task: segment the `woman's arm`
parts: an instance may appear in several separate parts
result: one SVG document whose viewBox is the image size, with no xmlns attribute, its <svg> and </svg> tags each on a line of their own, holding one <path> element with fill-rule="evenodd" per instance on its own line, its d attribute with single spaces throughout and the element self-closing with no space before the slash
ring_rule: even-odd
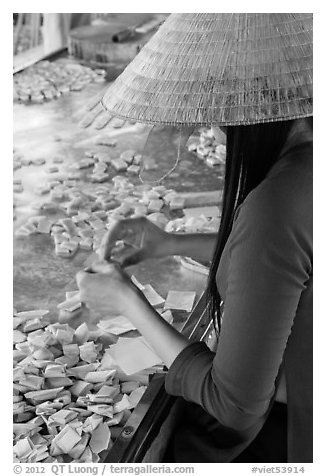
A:
<svg viewBox="0 0 326 476">
<path fill-rule="evenodd" d="M 132 265 L 147 259 L 163 257 L 173 255 L 179 255 L 186 256 L 205 261 L 209 261 L 212 256 L 216 239 L 216 233 L 200 234 L 179 234 L 166 232 L 154 224 L 144 216 L 137 218 L 129 218 L 113 223 L 102 241 L 98 254 L 101 261 L 113 259 L 118 262 L 124 267 Z M 121 240 L 128 245 L 126 249 L 116 249 L 116 243 Z"/>
<path fill-rule="evenodd" d="M 186 337 L 185 337 L 164 320 L 158 312 L 156 312 L 144 297 L 141 292 L 137 290 L 133 290 L 126 299 L 125 315 L 134 325 L 150 344 L 160 358 L 161 357 L 167 367 L 169 367 L 182 350 L 186 348 L 190 343 Z"/>
<path fill-rule="evenodd" d="M 86 271 L 80 271 L 77 275 L 77 283 L 80 290 L 80 298 L 89 308 L 98 311 L 103 316 L 112 316 L 123 315 L 129 319 L 147 340 L 168 367 L 174 361 L 177 356 L 190 342 L 161 317 L 149 303 L 140 290 L 131 282 L 129 277 L 117 263 L 98 262 L 94 264 Z"/>
<path fill-rule="evenodd" d="M 210 261 L 212 258 L 216 241 L 217 235 L 216 233 L 206 233 L 186 234 L 182 234 L 170 233 L 170 240 L 169 255 L 174 255 L 187 256 L 197 260 L 206 261 Z"/>
</svg>

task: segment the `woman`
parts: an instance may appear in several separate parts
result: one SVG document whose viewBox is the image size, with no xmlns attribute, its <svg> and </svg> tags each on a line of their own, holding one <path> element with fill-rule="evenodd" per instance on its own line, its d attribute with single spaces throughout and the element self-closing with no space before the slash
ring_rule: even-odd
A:
<svg viewBox="0 0 326 476">
<path fill-rule="evenodd" d="M 288 98 L 287 114 L 278 110 L 277 117 L 266 121 L 266 116 L 240 126 L 238 121 L 226 128 L 227 155 L 221 226 L 217 235 L 178 235 L 166 233 L 144 219 L 126 220 L 118 223 L 109 231 L 101 250 L 101 262 L 93 267 L 94 273 L 81 272 L 76 276 L 83 301 L 90 307 L 112 314 L 123 314 L 137 327 L 169 368 L 166 383 L 167 392 L 185 399 L 182 417 L 167 456 L 170 461 L 185 462 L 312 462 L 312 120 L 307 112 L 290 116 L 288 111 L 293 105 Z M 179 254 L 201 259 L 212 259 L 208 288 L 211 318 L 216 319 L 220 331 L 216 353 L 211 352 L 204 343 L 191 343 L 176 331 L 152 308 L 118 264 L 104 264 L 114 250 L 114 243 L 121 238 L 129 242 L 132 234 L 138 250 L 120 263 L 125 266 L 147 258 Z M 229 118 L 220 124 L 232 124 Z M 225 70 L 225 55 L 222 62 Z"/>
</svg>

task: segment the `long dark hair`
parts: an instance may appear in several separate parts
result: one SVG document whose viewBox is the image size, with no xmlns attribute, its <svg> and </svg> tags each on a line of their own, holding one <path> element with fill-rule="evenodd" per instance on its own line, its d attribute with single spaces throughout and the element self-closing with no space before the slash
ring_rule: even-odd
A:
<svg viewBox="0 0 326 476">
<path fill-rule="evenodd" d="M 216 332 L 220 331 L 221 323 L 221 298 L 216 285 L 216 275 L 221 256 L 232 227 L 234 215 L 237 208 L 251 191 L 264 179 L 271 168 L 279 158 L 281 152 L 294 121 L 282 121 L 278 122 L 241 126 L 231 126 L 226 129 L 226 153 L 225 176 L 221 221 L 209 274 L 207 289 L 207 293 L 209 316 L 213 321 Z"/>
</svg>

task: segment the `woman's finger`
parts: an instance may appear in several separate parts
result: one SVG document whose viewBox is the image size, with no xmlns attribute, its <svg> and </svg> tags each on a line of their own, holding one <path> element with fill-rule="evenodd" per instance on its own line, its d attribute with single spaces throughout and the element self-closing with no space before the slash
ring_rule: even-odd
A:
<svg viewBox="0 0 326 476">
<path fill-rule="evenodd" d="M 108 260 L 110 257 L 111 251 L 115 243 L 118 239 L 118 237 L 122 232 L 121 228 L 123 228 L 121 224 L 123 222 L 120 220 L 112 224 L 108 232 L 106 233 L 102 239 L 100 246 L 97 251 L 100 260 L 103 261 Z"/>
<path fill-rule="evenodd" d="M 110 258 L 112 250 L 118 240 L 122 240 L 131 245 L 132 246 L 140 247 L 142 238 L 138 235 L 143 232 L 144 225 L 144 221 L 143 216 L 139 218 L 129 219 L 120 220 L 115 222 L 103 238 L 100 246 L 98 251 L 98 255 L 101 260 L 107 260 Z"/>
</svg>

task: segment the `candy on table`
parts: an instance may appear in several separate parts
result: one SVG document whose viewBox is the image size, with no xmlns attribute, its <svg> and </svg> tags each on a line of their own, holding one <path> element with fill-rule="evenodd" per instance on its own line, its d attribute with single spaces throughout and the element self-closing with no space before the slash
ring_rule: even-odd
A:
<svg viewBox="0 0 326 476">
<path fill-rule="evenodd" d="M 61 156 L 57 156 L 52 158 L 52 162 L 56 164 L 59 164 L 64 162 L 64 158 Z"/>
<path fill-rule="evenodd" d="M 93 237 L 94 233 L 94 229 L 93 229 L 89 227 L 84 229 L 80 229 L 80 226 L 78 226 L 78 235 L 83 239 L 91 239 Z"/>
<path fill-rule="evenodd" d="M 55 323 L 54 324 L 50 324 L 46 329 L 48 332 L 52 333 L 57 340 L 62 344 L 68 344 L 72 343 L 75 331 L 74 330 L 74 329 L 67 324 L 63 324 Z"/>
<path fill-rule="evenodd" d="M 111 435 L 111 433 L 107 423 L 100 423 L 97 427 L 92 433 L 92 434 L 89 445 L 91 450 L 95 453 L 99 453 L 108 447 L 110 441 Z"/>
<path fill-rule="evenodd" d="M 33 357 L 33 358 L 37 360 L 44 360 L 53 361 L 54 359 L 54 354 L 47 348 L 40 348 L 42 349 L 38 349 L 32 353 Z"/>
<path fill-rule="evenodd" d="M 139 165 L 141 161 L 142 157 L 142 155 L 138 153 L 134 155 L 133 160 L 133 164 L 135 165 Z"/>
<path fill-rule="evenodd" d="M 96 216 L 92 215 L 88 220 L 88 222 L 92 228 L 92 229 L 96 231 L 105 228 L 105 224 L 104 221 Z"/>
<path fill-rule="evenodd" d="M 117 141 L 104 136 L 105 137 L 98 137 L 95 142 L 96 144 L 105 146 L 114 147 L 117 145 Z"/>
<path fill-rule="evenodd" d="M 122 203 L 119 207 L 115 208 L 115 213 L 116 213 L 123 216 L 127 216 L 132 211 L 132 207 L 126 203 Z"/>
<path fill-rule="evenodd" d="M 34 310 L 24 311 L 19 312 L 15 311 L 14 316 L 20 319 L 24 322 L 30 319 L 38 318 L 42 318 L 48 314 L 49 312 L 48 310 L 44 309 L 38 309 Z"/>
<path fill-rule="evenodd" d="M 80 179 L 80 174 L 76 172 L 71 172 L 67 174 L 68 179 L 72 181 L 76 181 Z"/>
<path fill-rule="evenodd" d="M 188 150 L 191 152 L 196 152 L 198 144 L 195 142 L 191 142 L 188 147 Z"/>
<path fill-rule="evenodd" d="M 76 224 L 83 221 L 88 220 L 89 216 L 90 218 L 90 213 L 81 211 L 78 211 L 78 214 L 73 217 L 72 216 L 72 221 Z"/>
<path fill-rule="evenodd" d="M 66 198 L 65 194 L 56 190 L 52 190 L 50 193 L 50 197 L 52 201 L 57 201 L 64 200 Z M 52 188 L 51 184 L 50 187 Z"/>
<path fill-rule="evenodd" d="M 53 220 L 48 219 L 47 217 L 43 216 L 44 217 L 39 217 L 39 219 L 37 223 L 37 227 L 36 231 L 39 233 L 43 233 L 47 234 L 50 233 L 52 227 L 54 223 Z"/>
<path fill-rule="evenodd" d="M 62 183 L 58 180 L 51 180 L 53 181 L 49 181 L 48 184 L 51 189 L 56 187 L 60 185 Z"/>
<path fill-rule="evenodd" d="M 97 353 L 94 342 L 90 341 L 92 342 L 87 342 L 79 346 L 80 352 L 80 356 L 83 361 L 90 363 L 95 362 L 97 358 Z"/>
<path fill-rule="evenodd" d="M 129 381 L 121 383 L 121 387 L 120 388 L 122 393 L 130 394 L 133 391 L 140 387 L 140 383 L 136 381 Z"/>
<path fill-rule="evenodd" d="M 115 361 L 116 363 L 125 374 L 130 375 L 161 363 L 162 359 L 156 355 L 146 342 L 143 337 L 136 337 L 131 339 L 125 338 L 119 338 L 118 342 L 110 347 L 107 352 Z"/>
<path fill-rule="evenodd" d="M 90 158 L 83 158 L 85 159 L 81 159 L 78 164 L 79 166 L 79 168 L 87 168 L 94 165 L 95 162 L 94 159 Z"/>
<path fill-rule="evenodd" d="M 55 446 L 59 447 L 60 452 L 66 454 L 73 449 L 73 448 L 76 444 L 80 442 L 81 438 L 81 437 L 71 426 L 67 425 L 61 431 L 52 441 L 54 450 Z"/>
<path fill-rule="evenodd" d="M 32 159 L 32 161 L 31 161 L 33 165 L 37 165 L 38 166 L 42 165 L 46 163 L 46 160 L 43 158 L 34 158 L 36 159 Z"/>
<path fill-rule="evenodd" d="M 84 433 L 79 441 L 67 454 L 75 460 L 78 460 L 82 455 L 86 449 L 87 445 L 89 441 L 90 436 L 88 434 Z"/>
<path fill-rule="evenodd" d="M 163 213 L 152 213 L 148 215 L 147 216 L 148 221 L 149 220 L 160 228 L 164 230 L 168 223 L 168 220 Z M 136 214 L 136 210 L 135 208 L 135 212 Z"/>
<path fill-rule="evenodd" d="M 116 119 L 115 117 L 111 124 L 113 128 L 119 128 L 123 127 L 126 121 L 122 119 L 116 117 Z"/>
<path fill-rule="evenodd" d="M 169 204 L 171 210 L 175 210 L 182 209 L 185 205 L 185 200 L 183 197 L 176 195 L 171 200 Z"/>
<path fill-rule="evenodd" d="M 58 220 L 58 222 L 57 223 L 63 227 L 69 235 L 73 236 L 77 234 L 77 229 L 75 224 L 73 220 L 69 218 L 65 218 Z"/>
<path fill-rule="evenodd" d="M 127 151 L 123 151 L 120 155 L 120 159 L 128 163 L 128 164 L 132 164 L 135 155 L 135 151 L 133 150 L 125 150 Z"/>
<path fill-rule="evenodd" d="M 131 218 L 135 218 L 143 216 L 146 216 L 148 212 L 148 210 L 146 206 L 137 206 L 134 208 L 134 212 L 131 216 Z"/>
<path fill-rule="evenodd" d="M 116 316 L 118 317 L 107 319 L 109 320 L 100 320 L 98 324 L 97 323 L 98 328 L 105 332 L 116 335 L 124 334 L 126 332 L 136 329 L 132 323 L 126 318 L 123 316 Z"/>
<path fill-rule="evenodd" d="M 59 393 L 65 388 L 63 387 L 58 387 L 58 388 L 42 390 L 28 392 L 24 394 L 24 397 L 29 401 L 30 401 L 35 404 L 47 401 L 56 398 Z"/>
<path fill-rule="evenodd" d="M 212 129 L 203 128 L 200 132 L 199 143 L 197 138 L 192 140 L 188 147 L 189 151 L 196 153 L 197 157 L 206 161 L 207 165 L 214 167 L 217 165 L 224 165 L 225 162 L 226 152 L 225 144 L 222 135 L 216 139 L 212 130 Z"/>
<path fill-rule="evenodd" d="M 49 193 L 51 191 L 51 187 L 48 185 L 42 185 L 38 187 L 37 186 L 36 190 L 35 190 L 38 195 L 43 195 Z"/>
<path fill-rule="evenodd" d="M 118 401 L 114 403 L 113 408 L 113 413 L 120 413 L 126 410 L 130 410 L 131 408 L 131 406 L 128 395 L 127 394 L 123 394 L 122 398 Z"/>
<path fill-rule="evenodd" d="M 175 291 L 169 290 L 164 306 L 164 310 L 170 309 L 183 310 L 189 312 L 192 310 L 196 295 L 196 293 L 191 291 Z"/>
<path fill-rule="evenodd" d="M 114 169 L 118 172 L 122 172 L 127 170 L 128 166 L 127 162 L 119 158 L 117 159 L 113 159 L 111 162 L 112 165 Z"/>
<path fill-rule="evenodd" d="M 220 165 L 222 163 L 220 158 L 218 157 L 213 156 L 209 156 L 206 160 L 206 164 L 209 166 L 214 167 L 217 165 Z"/>
<path fill-rule="evenodd" d="M 84 250 L 89 251 L 93 249 L 93 241 L 89 239 L 84 239 L 80 241 L 79 245 L 80 249 Z"/>
<path fill-rule="evenodd" d="M 145 392 L 147 387 L 145 386 L 141 386 L 131 391 L 128 398 L 129 400 L 130 409 L 132 409 L 136 407 L 141 399 Z"/>
<path fill-rule="evenodd" d="M 92 70 L 85 66 L 78 65 L 73 63 L 63 63 L 59 61 L 50 62 L 48 61 L 41 61 L 19 73 L 14 76 L 14 82 L 18 100 L 26 104 L 33 102 L 41 104 L 45 101 L 57 98 L 71 91 L 79 91 L 87 84 L 94 81 L 99 82 L 104 80 L 104 75 Z M 61 137 L 55 136 L 54 140 L 61 140 Z"/>
<path fill-rule="evenodd" d="M 221 209 L 217 206 L 209 206 L 207 207 L 201 207 L 187 208 L 183 210 L 186 218 L 196 217 L 200 217 L 202 216 L 208 218 L 219 217 L 221 213 Z"/>
<path fill-rule="evenodd" d="M 144 284 L 142 291 L 146 298 L 150 303 L 153 307 L 158 307 L 162 305 L 165 301 L 155 290 L 150 284 L 146 284 L 145 286 Z"/>
<path fill-rule="evenodd" d="M 58 256 L 66 258 L 71 258 L 76 253 L 78 249 L 78 245 L 74 244 L 69 244 L 68 242 L 64 242 L 60 244 L 57 244 L 55 247 L 55 254 Z"/>
<path fill-rule="evenodd" d="M 29 332 L 46 327 L 47 323 L 45 322 L 41 322 L 41 320 L 37 318 L 33 319 L 32 319 L 26 322 L 23 327 L 24 332 Z"/>
<path fill-rule="evenodd" d="M 66 387 L 72 385 L 73 385 L 73 381 L 67 377 L 51 377 L 46 379 L 46 384 L 48 388 L 55 388 L 59 386 L 60 385 Z"/>
<path fill-rule="evenodd" d="M 95 164 L 96 166 L 101 165 L 106 165 L 111 163 L 112 159 L 108 154 L 107 152 L 103 151 L 98 151 L 94 153 L 94 159 L 96 159 L 98 160 L 97 164 Z"/>
<path fill-rule="evenodd" d="M 145 204 L 147 205 L 152 201 L 160 199 L 160 194 L 152 190 L 145 190 L 142 194 L 140 201 L 140 202 Z"/>
<path fill-rule="evenodd" d="M 107 164 L 103 162 L 100 162 L 96 164 L 93 169 L 93 175 L 100 174 L 102 174 L 106 172 L 107 170 Z"/>
<path fill-rule="evenodd" d="M 163 312 L 162 311 L 161 315 L 164 319 L 165 320 L 170 324 L 173 322 L 173 316 L 170 310 L 167 310 Z"/>
<path fill-rule="evenodd" d="M 106 181 L 109 177 L 109 175 L 105 173 L 102 173 L 98 172 L 96 173 L 91 175 L 90 178 L 92 182 L 97 183 L 101 183 Z"/>
<path fill-rule="evenodd" d="M 96 151 L 86 151 L 84 152 L 86 156 L 86 157 L 91 158 L 93 158 L 96 153 Z"/>
<path fill-rule="evenodd" d="M 58 204 L 51 201 L 47 202 L 43 202 L 41 205 L 40 203 L 40 210 L 49 212 L 50 213 L 54 213 L 58 211 Z"/>
<path fill-rule="evenodd" d="M 13 332 L 13 342 L 16 343 L 24 342 L 27 338 L 25 334 L 19 330 L 15 329 Z"/>
<path fill-rule="evenodd" d="M 39 390 L 43 387 L 44 381 L 44 377 L 42 377 L 35 375 L 25 375 L 24 377 L 19 380 L 19 384 L 29 388 L 31 390 Z"/>
<path fill-rule="evenodd" d="M 159 197 L 163 197 L 167 192 L 167 190 L 165 186 L 154 186 L 151 190 L 159 195 Z"/>
<path fill-rule="evenodd" d="M 87 341 L 89 337 L 89 331 L 86 323 L 82 323 L 75 331 L 75 339 L 78 344 L 81 345 Z"/>
<path fill-rule="evenodd" d="M 79 291 L 76 295 L 66 299 L 65 301 L 57 305 L 57 308 L 60 309 L 71 312 L 75 311 L 75 310 L 80 308 L 82 304 L 80 298 Z"/>
<path fill-rule="evenodd" d="M 94 371 L 101 365 L 97 362 L 94 362 L 94 363 L 79 365 L 78 366 L 67 369 L 67 375 L 70 376 L 74 376 L 74 377 L 79 379 L 83 379 L 87 373 L 92 372 L 90 371 Z"/>
<path fill-rule="evenodd" d="M 112 379 L 115 374 L 115 370 L 110 369 L 112 370 L 98 370 L 90 372 L 87 373 L 84 378 L 85 381 L 91 383 L 95 384 L 96 383 L 112 381 Z"/>
<path fill-rule="evenodd" d="M 44 443 L 45 447 L 37 457 L 41 461 L 47 461 L 45 449 L 49 449 L 53 457 L 58 457 L 70 448 L 71 444 L 66 446 L 65 439 L 61 440 L 63 427 L 71 429 L 82 438 L 72 446 L 72 454 L 79 456 L 87 447 L 88 438 L 83 436 L 86 430 L 92 434 L 98 425 L 104 423 L 112 429 L 116 425 L 122 425 L 130 415 L 128 408 L 133 408 L 133 403 L 124 398 L 119 385 L 119 380 L 114 377 L 116 370 L 112 368 L 98 370 L 99 361 L 89 364 L 79 365 L 74 368 L 66 368 L 66 363 L 59 363 L 60 357 L 54 361 L 45 361 L 45 365 L 35 367 L 36 371 L 43 368 L 42 375 L 25 375 L 31 360 L 24 359 L 25 363 L 21 362 L 22 369 L 15 371 L 14 378 L 18 379 L 19 384 L 15 386 L 18 398 L 15 402 L 14 410 L 16 421 L 27 421 L 24 427 L 15 425 L 15 434 L 30 436 L 38 435 L 34 443 Z M 51 324 L 46 332 L 42 331 L 43 336 L 50 331 L 54 339 L 47 341 L 52 347 L 47 348 L 46 340 L 38 343 L 44 347 L 36 349 L 31 357 L 35 363 L 35 357 L 49 358 L 53 359 L 54 343 L 61 346 L 61 351 L 66 355 L 75 355 L 78 363 L 79 358 L 85 358 L 85 355 L 78 356 L 79 348 L 77 343 L 65 343 L 71 341 L 71 335 L 74 331 L 74 338 L 81 337 L 83 342 L 90 334 L 85 324 L 75 331 L 67 325 Z M 85 419 L 89 422 L 95 419 L 89 420 L 90 415 L 100 415 L 101 420 L 90 428 Z M 36 314 L 46 316 L 46 311 L 31 311 L 29 315 L 21 314 L 22 318 L 33 318 Z M 48 416 L 48 420 L 36 420 L 32 423 L 34 412 L 38 415 Z M 95 351 L 97 358 L 102 349 L 91 341 L 91 349 Z M 37 434 L 45 424 L 48 433 L 43 436 Z M 32 388 L 40 388 L 44 379 L 48 388 L 33 391 Z M 76 296 L 77 291 L 71 291 L 65 296 L 69 298 Z M 136 383 L 129 388 L 130 393 L 140 386 Z M 36 338 L 39 333 L 35 332 L 31 342 L 36 343 Z M 121 430 L 121 427 L 112 433 L 117 436 Z M 81 349 L 87 351 L 86 346 L 80 345 Z M 107 447 L 105 439 L 103 446 Z M 84 380 L 90 380 L 95 383 L 88 382 Z M 59 347 L 56 352 L 60 354 Z M 56 387 L 59 382 L 63 384 Z M 82 445 L 78 444 L 82 439 Z M 24 319 L 19 323 L 22 325 Z"/>
<path fill-rule="evenodd" d="M 164 204 L 163 200 L 159 199 L 152 199 L 154 200 L 150 200 L 150 201 L 148 204 L 148 212 L 150 213 L 155 212 L 159 212 L 162 208 L 164 205 Z"/>
<path fill-rule="evenodd" d="M 92 213 L 93 217 L 97 217 L 101 219 L 106 219 L 106 212 L 103 210 L 99 210 Z"/>
<path fill-rule="evenodd" d="M 57 166 L 53 165 L 54 166 L 50 166 L 45 170 L 49 173 L 55 173 L 59 172 L 59 168 Z"/>
</svg>

